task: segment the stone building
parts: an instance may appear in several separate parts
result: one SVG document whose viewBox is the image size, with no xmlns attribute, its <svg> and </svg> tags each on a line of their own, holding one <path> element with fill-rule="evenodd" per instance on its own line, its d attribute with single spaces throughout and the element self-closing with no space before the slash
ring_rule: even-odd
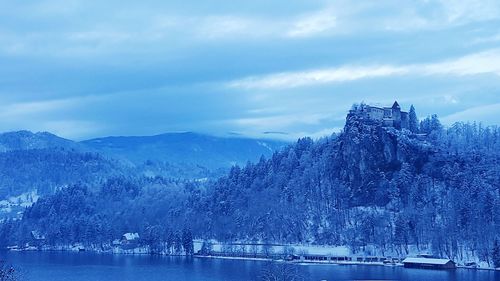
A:
<svg viewBox="0 0 500 281">
<path fill-rule="evenodd" d="M 409 117 L 408 112 L 401 111 L 401 107 L 396 100 L 392 106 L 393 107 L 380 107 L 363 104 L 353 106 L 349 113 L 350 115 L 354 115 L 360 118 L 364 121 L 368 123 L 379 124 L 386 127 L 393 127 L 397 129 L 409 129 Z"/>
</svg>

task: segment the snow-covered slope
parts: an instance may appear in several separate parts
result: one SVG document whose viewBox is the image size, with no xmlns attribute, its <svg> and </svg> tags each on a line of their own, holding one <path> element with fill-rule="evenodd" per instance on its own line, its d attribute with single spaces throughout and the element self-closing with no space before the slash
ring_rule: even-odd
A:
<svg viewBox="0 0 500 281">
<path fill-rule="evenodd" d="M 59 147 L 57 148 L 83 149 L 83 147 L 77 143 L 67 139 L 62 138 L 50 133 L 46 132 L 39 132 L 35 133 L 26 130 L 22 131 L 8 132 L 0 134 L 0 152 L 3 152 L 17 150 L 43 149 Z"/>
</svg>

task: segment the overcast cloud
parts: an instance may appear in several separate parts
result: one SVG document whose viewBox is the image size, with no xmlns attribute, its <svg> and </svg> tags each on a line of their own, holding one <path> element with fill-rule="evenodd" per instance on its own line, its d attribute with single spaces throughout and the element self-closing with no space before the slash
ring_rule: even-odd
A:
<svg viewBox="0 0 500 281">
<path fill-rule="evenodd" d="M 405 109 L 414 104 L 420 118 L 436 112 L 447 125 L 457 121 L 480 121 L 486 124 L 497 124 L 500 95 L 500 2 L 492 0 L 476 1 L 427 0 L 415 1 L 263 1 L 90 1 L 76 0 L 0 1 L 0 131 L 27 129 L 35 131 L 50 131 L 67 138 L 83 139 L 107 135 L 148 135 L 174 131 L 193 131 L 219 135 L 234 133 L 255 137 L 295 138 L 306 135 L 317 137 L 342 128 L 345 116 L 352 103 L 363 101 L 370 103 L 390 104 L 397 99 Z"/>
</svg>

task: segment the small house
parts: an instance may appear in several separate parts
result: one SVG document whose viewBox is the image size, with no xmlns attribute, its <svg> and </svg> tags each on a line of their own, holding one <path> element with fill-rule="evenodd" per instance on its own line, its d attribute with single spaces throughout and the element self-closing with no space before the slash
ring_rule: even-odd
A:
<svg viewBox="0 0 500 281">
<path fill-rule="evenodd" d="M 427 258 L 418 257 L 414 258 L 410 257 L 403 260 L 403 264 L 405 268 L 414 268 L 437 269 L 455 269 L 456 267 L 455 262 L 449 259 Z"/>
<path fill-rule="evenodd" d="M 82 252 L 86 250 L 85 247 L 86 246 L 82 246 L 84 245 L 80 243 L 76 243 L 72 245 L 71 250 L 73 251 L 77 251 Z"/>
<path fill-rule="evenodd" d="M 45 236 L 41 234 L 39 234 L 41 233 L 35 230 L 34 230 L 32 231 L 31 232 L 31 238 L 34 240 L 45 240 Z"/>
<path fill-rule="evenodd" d="M 126 233 L 122 235 L 121 243 L 122 247 L 131 248 L 137 247 L 139 241 L 139 237 L 140 238 L 138 233 Z"/>
<path fill-rule="evenodd" d="M 39 232 L 35 230 L 34 230 L 30 232 L 31 236 L 31 242 L 32 246 L 38 247 L 42 246 L 45 242 L 46 237 Z"/>
</svg>

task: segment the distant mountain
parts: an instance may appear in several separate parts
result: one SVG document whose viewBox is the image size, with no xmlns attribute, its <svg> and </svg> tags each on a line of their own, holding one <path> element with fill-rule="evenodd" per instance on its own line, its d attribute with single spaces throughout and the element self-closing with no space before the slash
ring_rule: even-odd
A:
<svg viewBox="0 0 500 281">
<path fill-rule="evenodd" d="M 81 145 L 73 141 L 59 137 L 53 134 L 46 132 L 39 132 L 35 133 L 28 131 L 24 130 L 22 131 L 8 132 L 0 134 L 0 152 L 3 152 L 19 150 L 42 149 L 53 148 L 57 147 L 62 148 L 76 149 L 80 149 L 83 147 Z"/>
<path fill-rule="evenodd" d="M 76 182 L 97 183 L 101 180 L 113 176 L 130 174 L 129 168 L 115 160 L 106 158 L 76 142 L 55 135 L 47 132 L 36 132 L 24 131 L 9 132 L 0 134 L 0 200 L 18 196 L 29 193 L 40 195 L 52 194 L 56 190 Z"/>
<path fill-rule="evenodd" d="M 0 224 L 0 247 L 21 243 L 32 229 L 44 234 L 52 245 L 83 243 L 87 245 L 105 245 L 126 232 L 137 232 L 152 251 L 167 245 L 167 254 L 171 252 L 173 238 L 185 229 L 191 230 L 194 237 L 224 241 L 262 241 L 272 243 L 299 243 L 348 246 L 355 255 L 404 257 L 413 253 L 424 252 L 461 261 L 472 260 L 491 263 L 491 252 L 500 232 L 500 177 L 498 161 L 500 157 L 500 129 L 496 127 L 484 127 L 473 124 L 456 123 L 451 128 L 443 128 L 437 116 L 424 119 L 416 131 L 401 129 L 349 113 L 343 132 L 317 141 L 306 137 L 267 158 L 243 167 L 233 167 L 227 175 L 215 181 L 172 181 L 158 178 L 115 180 L 104 182 L 100 188 L 91 190 L 85 185 L 75 185 L 39 201 L 26 211 L 22 220 Z M 215 152 L 214 146 L 193 146 L 179 147 L 180 151 L 173 151 L 175 146 L 167 148 L 175 155 L 208 157 Z M 186 144 L 197 135 L 174 135 Z M 140 144 L 126 146 L 128 150 L 140 149 Z M 219 142 L 209 138 L 208 143 Z"/>
<path fill-rule="evenodd" d="M 269 156 L 277 149 L 286 145 L 281 142 L 236 138 L 225 138 L 189 133 L 175 133 L 142 137 L 108 137 L 80 142 L 76 142 L 45 132 L 18 131 L 0 134 L 0 200 L 33 192 L 39 195 L 51 194 L 56 190 L 78 182 L 93 185 L 110 178 L 122 176 L 133 177 L 146 176 L 150 177 L 159 176 L 168 178 L 189 179 L 215 178 L 224 173 L 232 164 L 241 164 L 258 159 L 262 155 Z"/>
<path fill-rule="evenodd" d="M 0 200 L 10 196 L 17 196 L 27 192 L 34 192 L 40 195 L 44 195 L 51 194 L 57 190 L 78 182 L 90 184 L 96 184 L 105 179 L 112 177 L 132 175 L 134 171 L 115 160 L 106 158 L 97 153 L 75 151 L 62 148 L 46 148 L 42 149 L 14 150 L 0 153 Z"/>
<path fill-rule="evenodd" d="M 131 172 L 129 168 L 115 160 L 104 157 L 97 153 L 92 152 L 81 144 L 46 132 L 15 131 L 0 134 L 0 201 L 3 202 L 0 215 L 5 208 L 9 211 L 18 205 L 23 206 L 32 202 L 26 202 L 21 198 L 35 197 L 51 194 L 55 191 L 76 182 L 83 182 L 91 184 L 97 184 L 103 179 L 115 176 L 129 175 Z"/>
<path fill-rule="evenodd" d="M 285 147 L 287 143 L 278 141 L 230 137 L 232 138 L 219 137 L 187 132 L 185 133 L 170 133 L 152 136 L 109 137 L 93 139 L 81 142 L 81 144 L 107 155 L 118 159 L 130 161 L 136 165 L 140 165 L 149 160 L 179 165 L 190 165 L 201 166 L 210 170 L 216 170 L 222 168 L 228 168 L 236 164 L 243 165 L 250 161 L 256 161 L 263 155 L 269 157 L 275 151 Z"/>
</svg>

